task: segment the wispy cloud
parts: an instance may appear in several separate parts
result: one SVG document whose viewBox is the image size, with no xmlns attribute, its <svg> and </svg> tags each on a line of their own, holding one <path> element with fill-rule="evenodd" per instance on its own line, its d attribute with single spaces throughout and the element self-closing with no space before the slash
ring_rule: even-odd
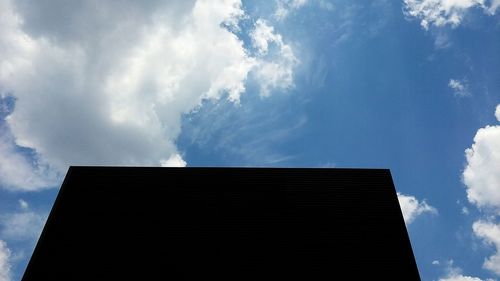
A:
<svg viewBox="0 0 500 281">
<path fill-rule="evenodd" d="M 397 193 L 398 198 L 405 222 L 408 226 L 410 224 L 419 216 L 426 213 L 433 214 L 437 214 L 437 209 L 427 204 L 425 200 L 421 202 L 414 196 L 406 195 L 399 193 Z"/>
<path fill-rule="evenodd" d="M 10 259 L 11 253 L 5 242 L 6 241 L 0 240 L 0 281 L 10 281 L 11 279 L 11 268 Z"/>
<path fill-rule="evenodd" d="M 447 262 L 447 266 L 446 270 L 448 271 L 445 277 L 440 278 L 439 281 L 495 281 L 492 279 L 482 279 L 478 277 L 474 277 L 465 275 L 463 275 L 462 270 L 461 268 L 454 266 L 454 262 L 455 261 L 451 260 Z"/>
<path fill-rule="evenodd" d="M 470 96 L 470 91 L 469 93 L 467 82 L 465 79 L 461 80 L 455 79 L 450 79 L 448 85 L 452 90 L 453 88 L 454 95 L 457 97 L 463 97 Z"/>
<path fill-rule="evenodd" d="M 43 214 L 30 210 L 29 205 L 26 201 L 20 199 L 19 202 L 20 211 L 0 215 L 0 236 L 9 241 L 28 241 L 34 244 L 38 238 L 47 219 L 47 214 Z"/>
<path fill-rule="evenodd" d="M 490 1 L 489 6 L 485 0 L 403 0 L 404 10 L 405 15 L 411 18 L 415 18 L 419 19 L 422 27 L 427 30 L 431 26 L 442 27 L 448 25 L 452 27 L 457 27 L 462 21 L 469 9 L 476 8 L 483 9 L 486 13 L 491 15 L 495 14 L 497 9 L 500 5 L 500 0 L 496 0 Z"/>
<path fill-rule="evenodd" d="M 309 0 L 276 0 L 276 9 L 274 15 L 276 19 L 280 21 L 285 19 L 289 14 L 295 10 L 296 10 L 305 5 L 308 1 Z M 328 7 L 332 7 L 334 6 L 323 4 L 325 3 L 319 2 L 324 6 Z"/>
<path fill-rule="evenodd" d="M 293 70 L 295 66 L 299 61 L 295 56 L 290 45 L 284 43 L 280 34 L 276 34 L 273 27 L 265 20 L 260 19 L 256 21 L 254 30 L 250 34 L 253 46 L 257 49 L 258 57 L 266 57 L 270 51 L 270 44 L 274 44 L 276 47 L 276 54 L 272 55 L 275 59 L 272 61 L 261 61 L 256 65 L 255 74 L 260 85 L 260 92 L 262 96 L 269 96 L 271 89 L 278 89 L 285 90 L 294 86 L 293 79 Z"/>
</svg>

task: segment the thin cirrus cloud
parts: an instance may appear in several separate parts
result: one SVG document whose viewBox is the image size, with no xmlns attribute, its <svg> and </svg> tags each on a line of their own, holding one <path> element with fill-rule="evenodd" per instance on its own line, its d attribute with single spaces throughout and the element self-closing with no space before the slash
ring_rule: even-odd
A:
<svg viewBox="0 0 500 281">
<path fill-rule="evenodd" d="M 300 8 L 306 4 L 308 0 L 276 0 L 276 9 L 274 15 L 277 20 L 281 21 L 285 19 L 291 12 Z"/>
<path fill-rule="evenodd" d="M 259 29 L 266 28 L 272 36 L 262 39 L 274 52 L 253 52 L 245 48 L 243 42 L 230 30 L 238 30 L 238 22 L 247 17 L 240 1 L 150 1 L 143 3 L 134 1 L 95 3 L 90 1 L 68 3 L 0 0 L 0 89 L 2 97 L 13 96 L 16 100 L 14 109 L 5 119 L 7 131 L 0 136 L 0 153 L 3 157 L 0 166 L 0 174 L 9 180 L 0 184 L 14 189 L 35 190 L 55 183 L 69 165 L 186 165 L 174 142 L 181 132 L 181 117 L 202 105 L 204 99 L 218 100 L 223 97 L 237 104 L 251 74 L 261 86 L 261 96 L 268 96 L 273 89 L 287 89 L 293 86 L 293 68 L 299 63 L 292 50 L 265 20 L 257 20 L 252 34 L 259 34 Z M 20 148 L 30 149 L 36 154 L 35 161 L 18 152 Z M 29 175 L 30 170 L 36 173 Z"/>
<path fill-rule="evenodd" d="M 31 211 L 23 211 L 19 212 L 6 214 L 0 216 L 0 221 L 1 229 L 0 233 L 2 237 L 10 241 L 36 241 L 40 234 L 45 223 L 47 216 Z"/>
<path fill-rule="evenodd" d="M 470 93 L 468 89 L 467 82 L 466 80 L 450 79 L 448 85 L 453 91 L 454 92 L 454 96 L 459 97 L 463 97 L 470 96 Z"/>
<path fill-rule="evenodd" d="M 41 232 L 47 218 L 47 214 L 36 212 L 30 209 L 29 203 L 22 199 L 18 201 L 20 210 L 14 212 L 6 213 L 0 215 L 0 237 L 8 241 L 25 241 L 35 243 Z"/>
<path fill-rule="evenodd" d="M 467 12 L 472 8 L 476 8 L 483 9 L 486 14 L 494 15 L 498 7 L 500 7 L 500 0 L 493 0 L 489 1 L 485 0 L 403 0 L 404 4 L 404 12 L 406 16 L 416 18 L 420 20 L 421 26 L 425 29 L 429 29 L 430 26 L 442 27 L 448 25 L 452 27 L 457 27 L 462 21 Z"/>
</svg>

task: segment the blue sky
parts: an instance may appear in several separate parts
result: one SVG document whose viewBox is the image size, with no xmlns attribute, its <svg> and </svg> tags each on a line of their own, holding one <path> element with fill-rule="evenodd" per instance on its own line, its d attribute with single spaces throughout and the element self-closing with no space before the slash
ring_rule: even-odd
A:
<svg viewBox="0 0 500 281">
<path fill-rule="evenodd" d="M 150 1 L 146 4 L 127 1 L 118 6 L 110 2 L 88 2 L 76 3 L 0 0 L 0 280 L 19 280 L 68 166 L 73 165 L 346 167 L 389 168 L 395 181 L 422 280 L 500 280 L 500 106 L 500 0 L 392 0 L 356 1 L 333 0 L 219 1 Z"/>
</svg>

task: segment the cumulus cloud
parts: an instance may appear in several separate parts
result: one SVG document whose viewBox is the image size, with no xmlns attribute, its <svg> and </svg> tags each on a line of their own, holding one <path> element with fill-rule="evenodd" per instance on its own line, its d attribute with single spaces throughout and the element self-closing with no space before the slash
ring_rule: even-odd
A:
<svg viewBox="0 0 500 281">
<path fill-rule="evenodd" d="M 485 260 L 483 266 L 486 269 L 490 270 L 496 274 L 500 276 L 500 225 L 490 222 L 480 220 L 473 224 L 473 230 L 476 236 L 480 237 L 486 244 L 493 245 L 496 249 L 496 253 Z"/>
<path fill-rule="evenodd" d="M 448 85 L 454 91 L 454 95 L 457 97 L 462 97 L 469 96 L 470 94 L 468 90 L 467 83 L 467 81 L 465 80 L 450 79 Z"/>
<path fill-rule="evenodd" d="M 419 200 L 413 196 L 407 195 L 402 194 L 398 192 L 397 194 L 399 202 L 405 222 L 408 225 L 412 223 L 417 217 L 425 213 L 437 214 L 437 209 L 427 204 L 425 201 L 419 202 Z"/>
<path fill-rule="evenodd" d="M 174 154 L 168 159 L 160 162 L 160 163 L 162 167 L 184 167 L 188 164 L 182 158 L 179 154 Z"/>
<path fill-rule="evenodd" d="M 11 268 L 10 261 L 9 261 L 11 253 L 6 244 L 4 240 L 0 240 L 0 281 L 10 281 L 11 279 Z"/>
<path fill-rule="evenodd" d="M 15 110 L 5 119 L 12 136 L 0 152 L 7 156 L 1 160 L 0 173 L 8 174 L 9 186 L 24 189 L 34 189 L 47 185 L 37 174 L 30 176 L 20 172 L 49 167 L 53 173 L 65 172 L 68 165 L 160 165 L 177 160 L 176 164 L 185 165 L 174 142 L 180 133 L 182 116 L 200 106 L 203 100 L 226 98 L 238 104 L 250 73 L 254 73 L 261 86 L 262 95 L 267 97 L 273 88 L 286 89 L 293 85 L 293 68 L 297 62 L 290 46 L 266 23 L 274 37 L 264 39 L 270 45 L 276 46 L 277 52 L 252 55 L 232 30 L 237 29 L 238 23 L 245 15 L 239 0 L 209 1 L 150 1 L 146 3 L 134 1 L 114 2 L 73 2 L 62 5 L 57 1 L 18 1 L 0 0 L 0 91 L 13 95 L 16 99 Z M 32 149 L 39 160 L 34 163 L 16 153 L 20 147 Z"/>
<path fill-rule="evenodd" d="M 465 153 L 466 155 L 467 164 L 463 172 L 463 180 L 466 186 L 468 200 L 479 207 L 488 210 L 493 210 L 496 214 L 500 214 L 500 124 L 493 126 L 487 126 L 478 130 L 474 138 L 474 142 L 471 148 L 466 149 Z M 500 122 L 500 104 L 496 109 L 496 117 Z"/>
<path fill-rule="evenodd" d="M 500 225 L 492 221 L 496 216 L 500 215 L 500 124 L 493 126 L 487 126 L 478 130 L 474 138 L 474 142 L 471 148 L 466 149 L 465 154 L 466 154 L 467 164 L 463 172 L 463 181 L 466 186 L 468 199 L 472 203 L 481 209 L 486 214 L 492 214 L 488 220 L 479 220 L 474 223 L 472 228 L 475 235 L 482 239 L 486 244 L 494 246 L 497 249 L 495 254 L 485 259 L 483 267 L 499 275 L 500 275 Z M 496 106 L 495 115 L 500 123 L 500 104 Z"/>
<path fill-rule="evenodd" d="M 491 15 L 495 14 L 496 10 L 500 5 L 500 0 L 484 1 L 486 0 L 403 0 L 404 4 L 404 12 L 406 16 L 418 18 L 421 21 L 421 25 L 424 29 L 428 29 L 431 24 L 437 27 L 441 27 L 447 25 L 454 27 L 458 26 L 460 24 L 468 10 L 472 8 L 481 8 L 487 13 Z"/>
</svg>

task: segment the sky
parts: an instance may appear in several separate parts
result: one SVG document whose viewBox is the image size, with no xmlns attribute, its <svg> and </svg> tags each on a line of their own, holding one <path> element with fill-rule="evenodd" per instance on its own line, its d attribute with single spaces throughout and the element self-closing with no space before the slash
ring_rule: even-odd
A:
<svg viewBox="0 0 500 281">
<path fill-rule="evenodd" d="M 500 280 L 500 0 L 307 0 L 241 1 L 237 0 L 145 1 L 124 1 L 0 0 L 0 281 L 20 280 L 68 167 L 74 165 L 171 166 L 218 166 L 387 168 L 391 171 L 422 280 L 467 281 Z"/>
</svg>

